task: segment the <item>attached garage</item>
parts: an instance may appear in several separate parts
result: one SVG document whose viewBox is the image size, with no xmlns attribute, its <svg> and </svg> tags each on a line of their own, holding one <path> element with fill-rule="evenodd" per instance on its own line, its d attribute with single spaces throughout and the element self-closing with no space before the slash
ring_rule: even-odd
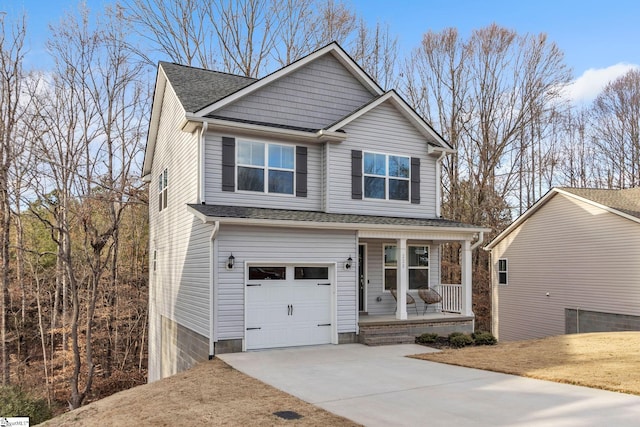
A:
<svg viewBox="0 0 640 427">
<path fill-rule="evenodd" d="M 245 274 L 245 350 L 324 344 L 332 343 L 335 329 L 334 308 L 335 266 L 331 264 L 317 265 L 301 264 L 279 265 L 270 265 L 254 263 L 248 263 Z"/>
</svg>

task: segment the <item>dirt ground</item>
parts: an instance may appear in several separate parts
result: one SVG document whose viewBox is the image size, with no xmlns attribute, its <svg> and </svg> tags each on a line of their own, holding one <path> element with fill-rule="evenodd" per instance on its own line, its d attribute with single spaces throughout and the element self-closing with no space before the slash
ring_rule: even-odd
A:
<svg viewBox="0 0 640 427">
<path fill-rule="evenodd" d="M 564 335 L 535 340 L 501 343 L 495 346 L 483 346 L 444 350 L 439 353 L 433 353 L 411 356 L 420 359 L 499 372 L 626 393 L 640 395 L 640 332 L 616 332 Z"/>
<path fill-rule="evenodd" d="M 99 426 L 120 425 L 143 426 L 169 426 L 182 425 L 205 426 L 213 425 L 298 426 L 357 426 L 360 425 L 323 410 L 245 375 L 232 368 L 219 359 L 200 364 L 189 370 L 156 382 L 140 386 L 118 393 L 57 417 L 41 425 L 46 426 Z M 280 411 L 293 411 L 303 417 L 296 420 L 285 420 L 273 414 Z"/>
</svg>

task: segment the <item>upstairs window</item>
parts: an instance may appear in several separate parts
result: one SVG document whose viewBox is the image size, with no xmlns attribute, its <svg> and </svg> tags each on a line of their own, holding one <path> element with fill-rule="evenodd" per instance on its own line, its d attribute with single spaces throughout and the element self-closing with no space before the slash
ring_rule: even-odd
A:
<svg viewBox="0 0 640 427">
<path fill-rule="evenodd" d="M 364 198 L 391 200 L 409 200 L 409 193 L 411 162 L 409 157 L 390 155 L 377 153 L 363 152 L 363 159 Z"/>
<path fill-rule="evenodd" d="M 294 195 L 295 159 L 295 147 L 277 144 L 271 144 L 249 141 L 237 141 L 237 190 Z"/>
<path fill-rule="evenodd" d="M 159 211 L 167 208 L 168 201 L 167 198 L 168 174 L 167 168 L 159 175 L 158 197 L 158 201 Z"/>
<path fill-rule="evenodd" d="M 507 285 L 508 283 L 508 263 L 507 259 L 499 259 L 498 262 L 498 284 L 501 285 Z"/>
</svg>

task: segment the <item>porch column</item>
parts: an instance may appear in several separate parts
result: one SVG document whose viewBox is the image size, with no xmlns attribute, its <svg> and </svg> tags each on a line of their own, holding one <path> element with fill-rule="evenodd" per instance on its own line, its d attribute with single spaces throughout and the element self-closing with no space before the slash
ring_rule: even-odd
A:
<svg viewBox="0 0 640 427">
<path fill-rule="evenodd" d="M 470 246 L 470 241 L 466 240 L 462 243 L 461 252 L 461 266 L 462 298 L 462 314 L 468 316 L 473 316 L 472 305 L 472 252 Z"/>
<path fill-rule="evenodd" d="M 397 239 L 396 242 L 398 254 L 397 267 L 397 282 L 396 286 L 397 294 L 397 305 L 396 318 L 400 320 L 407 320 L 406 297 L 408 286 L 407 252 L 407 239 Z"/>
</svg>

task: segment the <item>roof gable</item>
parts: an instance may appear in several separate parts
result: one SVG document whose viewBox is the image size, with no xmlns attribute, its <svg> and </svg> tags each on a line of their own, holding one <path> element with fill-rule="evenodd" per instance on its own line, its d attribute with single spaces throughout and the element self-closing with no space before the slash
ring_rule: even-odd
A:
<svg viewBox="0 0 640 427">
<path fill-rule="evenodd" d="M 374 95 L 382 95 L 383 91 L 380 87 L 335 41 L 328 45 L 272 73 L 248 86 L 241 89 L 221 99 L 213 102 L 209 105 L 194 113 L 199 116 L 205 116 L 230 104 L 274 82 L 287 76 L 319 58 L 329 53 L 338 60 L 356 79 Z"/>
<path fill-rule="evenodd" d="M 267 85 L 255 88 L 250 93 L 219 108 L 204 117 L 213 117 L 245 120 L 319 130 L 325 128 L 332 123 L 375 98 L 376 94 L 366 87 L 331 53 L 325 53 Z"/>
<path fill-rule="evenodd" d="M 640 187 L 621 190 L 593 189 L 584 189 L 563 187 L 561 188 L 553 188 L 542 197 L 532 206 L 525 212 L 521 215 L 508 227 L 491 241 L 484 249 L 491 250 L 500 242 L 548 202 L 552 198 L 558 194 L 579 200 L 614 214 L 621 216 L 634 222 L 640 224 Z"/>
<path fill-rule="evenodd" d="M 453 148 L 445 141 L 443 137 L 439 134 L 421 117 L 417 114 L 395 90 L 390 90 L 381 96 L 364 105 L 348 115 L 331 125 L 325 130 L 334 132 L 339 130 L 350 123 L 378 107 L 384 103 L 389 103 L 401 113 L 427 140 L 432 145 L 444 149 L 445 152 L 454 152 Z"/>
</svg>

